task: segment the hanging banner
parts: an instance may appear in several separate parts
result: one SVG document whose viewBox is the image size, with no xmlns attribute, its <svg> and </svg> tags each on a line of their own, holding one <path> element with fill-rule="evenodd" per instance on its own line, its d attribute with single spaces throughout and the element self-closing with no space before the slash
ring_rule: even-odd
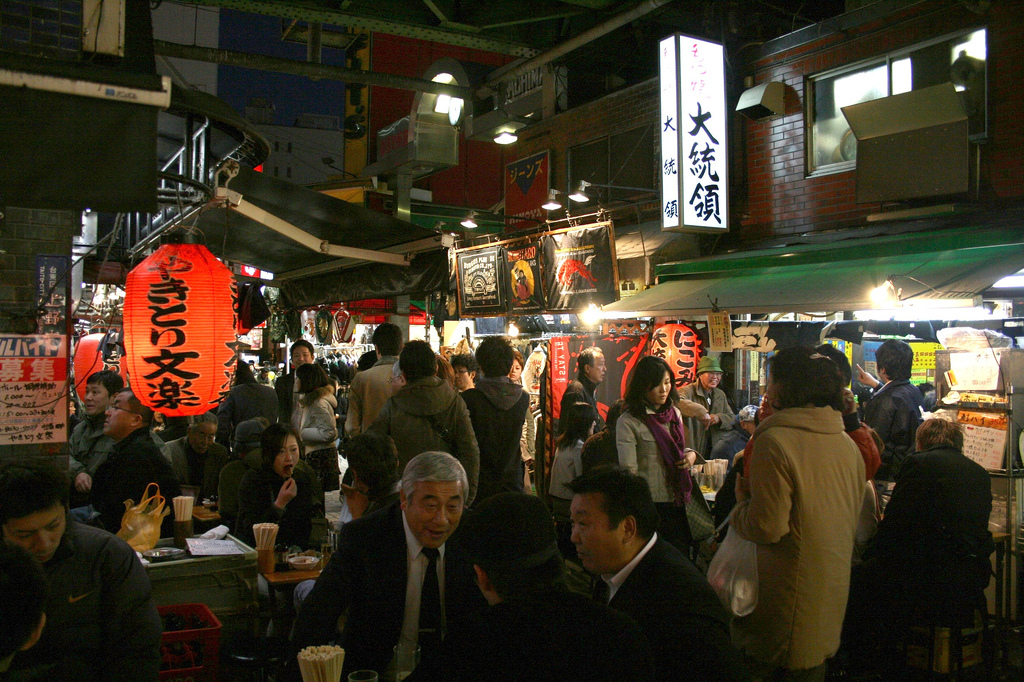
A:
<svg viewBox="0 0 1024 682">
<path fill-rule="evenodd" d="M 617 285 L 612 252 L 610 224 L 604 224 L 599 226 L 576 229 L 560 233 L 547 235 L 543 238 L 543 267 L 544 287 L 548 310 L 580 310 L 586 308 L 590 303 L 603 304 L 616 300 Z"/>
<path fill-rule="evenodd" d="M 544 299 L 542 288 L 540 261 L 541 245 L 540 241 L 533 241 L 505 249 L 505 259 L 510 275 L 510 296 L 513 312 L 523 313 L 540 311 L 543 307 Z"/>
<path fill-rule="evenodd" d="M 508 311 L 503 292 L 503 284 L 505 280 L 503 257 L 500 246 L 468 251 L 458 254 L 458 266 L 460 307 L 462 315 L 502 313 Z"/>
<path fill-rule="evenodd" d="M 67 334 L 68 307 L 71 299 L 70 291 L 71 279 L 66 272 L 70 267 L 70 260 L 69 256 L 44 255 L 36 255 L 36 272 L 37 298 L 42 308 L 42 313 L 39 317 L 38 331 L 43 334 Z"/>
<path fill-rule="evenodd" d="M 67 442 L 67 413 L 68 373 L 67 338 L 61 334 L 39 335 L 0 335 L 0 445 L 19 445 Z"/>
<path fill-rule="evenodd" d="M 729 114 L 726 106 L 724 49 L 721 44 L 681 35 L 663 39 L 660 50 L 661 114 L 662 228 L 720 232 L 728 229 L 727 123 Z"/>
<path fill-rule="evenodd" d="M 696 380 L 696 370 L 699 360 L 707 353 L 708 343 L 706 326 L 683 322 L 663 324 L 655 329 L 652 336 L 650 355 L 662 358 L 669 364 L 675 375 L 675 384 L 677 389 Z"/>
<path fill-rule="evenodd" d="M 518 230 L 533 227 L 544 222 L 547 217 L 547 211 L 541 207 L 546 202 L 550 187 L 549 176 L 549 153 L 544 151 L 506 165 L 505 182 L 505 206 L 506 224 L 509 230 Z"/>
</svg>

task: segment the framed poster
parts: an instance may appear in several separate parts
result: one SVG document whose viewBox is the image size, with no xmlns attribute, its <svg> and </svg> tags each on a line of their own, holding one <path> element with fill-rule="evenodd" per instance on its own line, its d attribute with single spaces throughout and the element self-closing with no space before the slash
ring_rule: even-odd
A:
<svg viewBox="0 0 1024 682">
<path fill-rule="evenodd" d="M 505 180 L 505 204 L 506 224 L 509 230 L 519 230 L 533 227 L 544 222 L 547 217 L 547 211 L 541 206 L 546 202 L 550 188 L 549 159 L 549 151 L 544 151 L 506 165 Z"/>
<path fill-rule="evenodd" d="M 542 311 L 544 300 L 540 265 L 541 245 L 539 240 L 534 240 L 520 245 L 505 247 L 505 259 L 509 272 L 510 296 L 512 311 L 522 313 Z"/>
<path fill-rule="evenodd" d="M 595 226 L 579 228 L 543 236 L 543 278 L 548 310 L 582 310 L 590 304 L 605 304 L 616 300 L 618 291 L 610 222 Z"/>
<path fill-rule="evenodd" d="M 493 246 L 468 251 L 458 254 L 458 268 L 460 307 L 463 315 L 504 313 L 508 310 L 504 294 L 505 275 L 504 258 L 501 247 Z"/>
</svg>

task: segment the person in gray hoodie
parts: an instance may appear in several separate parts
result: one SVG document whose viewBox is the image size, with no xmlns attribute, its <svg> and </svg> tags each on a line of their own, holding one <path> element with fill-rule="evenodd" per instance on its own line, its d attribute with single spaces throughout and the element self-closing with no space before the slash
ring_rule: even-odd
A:
<svg viewBox="0 0 1024 682">
<path fill-rule="evenodd" d="M 437 376 L 437 359 L 429 344 L 424 341 L 415 340 L 406 343 L 399 357 L 399 366 L 406 384 L 386 402 L 366 433 L 390 434 L 398 450 L 400 471 L 414 456 L 427 451 L 445 451 L 458 459 L 467 473 L 470 488 L 465 504 L 470 505 L 476 496 L 480 461 L 480 453 L 469 412 L 464 401 L 446 381 Z"/>
<path fill-rule="evenodd" d="M 475 354 L 480 371 L 477 376 L 475 387 L 460 393 L 468 408 L 480 451 L 480 462 L 477 503 L 501 492 L 522 492 L 524 483 L 523 461 L 520 452 L 521 433 L 529 406 L 529 395 L 508 377 L 515 357 L 514 350 L 506 337 L 488 337 L 481 342 Z"/>
</svg>

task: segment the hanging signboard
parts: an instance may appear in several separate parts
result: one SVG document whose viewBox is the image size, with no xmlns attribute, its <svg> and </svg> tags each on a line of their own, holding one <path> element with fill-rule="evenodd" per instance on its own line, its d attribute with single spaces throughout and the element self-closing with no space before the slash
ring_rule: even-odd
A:
<svg viewBox="0 0 1024 682">
<path fill-rule="evenodd" d="M 71 279 L 66 272 L 70 267 L 70 258 L 66 256 L 46 255 L 36 255 L 37 298 L 42 308 L 42 313 L 39 318 L 38 332 L 45 334 L 67 334 L 68 307 L 70 299 L 70 287 Z"/>
<path fill-rule="evenodd" d="M 511 230 L 530 228 L 543 223 L 547 217 L 547 211 L 541 207 L 546 202 L 550 188 L 549 173 L 549 153 L 545 151 L 506 165 L 505 182 L 505 203 L 506 225 Z"/>
<path fill-rule="evenodd" d="M 728 311 L 714 312 L 708 313 L 708 322 L 709 350 L 713 352 L 730 352 L 732 349 L 732 331 Z"/>
<path fill-rule="evenodd" d="M 696 369 L 700 359 L 707 354 L 708 347 L 707 330 L 705 326 L 684 322 L 677 322 L 658 326 L 654 331 L 652 337 L 650 355 L 662 358 L 668 363 L 675 376 L 675 384 L 678 389 L 696 380 Z"/>
<path fill-rule="evenodd" d="M 460 308 L 463 315 L 501 313 L 507 311 L 507 307 L 503 292 L 504 275 L 503 258 L 500 247 L 488 247 L 458 254 L 458 265 Z"/>
<path fill-rule="evenodd" d="M 727 114 L 725 87 L 724 47 L 720 44 L 677 34 L 661 41 L 660 48 L 660 108 L 662 195 L 662 228 L 704 232 L 720 232 L 728 229 Z"/>
<path fill-rule="evenodd" d="M 542 311 L 544 300 L 540 265 L 541 243 L 537 240 L 529 242 L 505 249 L 505 260 L 508 267 L 510 279 L 510 297 L 513 311 L 522 313 Z"/>
<path fill-rule="evenodd" d="M 1007 418 L 1005 414 L 997 414 L 973 411 L 960 410 L 957 415 L 958 421 L 963 425 L 964 437 L 963 454 L 970 459 L 987 469 L 1003 469 L 1005 443 L 1007 432 Z"/>
<path fill-rule="evenodd" d="M 604 304 L 616 300 L 617 290 L 614 259 L 611 245 L 610 224 L 605 223 L 597 226 L 582 228 L 546 235 L 543 239 L 543 278 L 548 310 L 582 310 L 590 304 Z"/>
<path fill-rule="evenodd" d="M 68 374 L 67 337 L 61 334 L 37 335 L 0 335 L 0 445 L 18 445 L 67 442 L 67 413 Z"/>
</svg>

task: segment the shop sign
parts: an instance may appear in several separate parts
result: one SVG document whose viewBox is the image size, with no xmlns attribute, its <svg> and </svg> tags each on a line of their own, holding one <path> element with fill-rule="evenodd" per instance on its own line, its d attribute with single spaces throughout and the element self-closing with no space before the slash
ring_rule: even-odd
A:
<svg viewBox="0 0 1024 682">
<path fill-rule="evenodd" d="M 542 288 L 540 261 L 541 245 L 540 241 L 536 240 L 505 249 L 505 257 L 510 277 L 510 295 L 513 311 L 523 313 L 540 311 L 543 307 L 544 298 Z"/>
<path fill-rule="evenodd" d="M 544 222 L 548 212 L 541 206 L 546 202 L 550 188 L 549 161 L 549 152 L 545 151 L 514 162 L 507 165 L 505 175 L 505 210 L 507 227 L 513 230 L 533 227 Z"/>
<path fill-rule="evenodd" d="M 504 109 L 508 105 L 543 89 L 544 81 L 544 67 L 537 67 L 503 83 L 503 92 L 504 96 L 502 106 Z"/>
<path fill-rule="evenodd" d="M 38 332 L 45 334 L 67 334 L 68 307 L 70 299 L 70 278 L 67 271 L 70 267 L 70 258 L 66 256 L 46 255 L 36 255 L 36 270 L 37 298 L 42 308 L 42 314 L 40 314 Z"/>
<path fill-rule="evenodd" d="M 18 445 L 60 443 L 67 441 L 67 413 L 68 373 L 67 338 L 62 334 L 42 334 L 38 335 L 0 335 L 0 445 Z"/>
<path fill-rule="evenodd" d="M 728 352 L 732 351 L 732 330 L 728 311 L 708 313 L 708 322 L 709 350 L 712 352 Z"/>
<path fill-rule="evenodd" d="M 458 267 L 460 302 L 460 308 L 463 315 L 499 313 L 507 310 L 503 289 L 505 278 L 503 264 L 503 257 L 500 247 L 489 247 L 465 252 L 458 254 Z"/>
<path fill-rule="evenodd" d="M 720 44 L 677 34 L 660 42 L 660 111 L 662 198 L 662 229 L 720 232 L 728 229 L 728 167 L 727 132 L 728 112 L 725 95 L 724 47 Z"/>
<path fill-rule="evenodd" d="M 616 300 L 617 290 L 613 257 L 611 251 L 609 224 L 599 226 L 576 229 L 560 233 L 546 235 L 543 239 L 543 258 L 544 290 L 547 297 L 547 309 L 578 311 L 587 308 L 590 303 L 603 304 Z"/>
</svg>

